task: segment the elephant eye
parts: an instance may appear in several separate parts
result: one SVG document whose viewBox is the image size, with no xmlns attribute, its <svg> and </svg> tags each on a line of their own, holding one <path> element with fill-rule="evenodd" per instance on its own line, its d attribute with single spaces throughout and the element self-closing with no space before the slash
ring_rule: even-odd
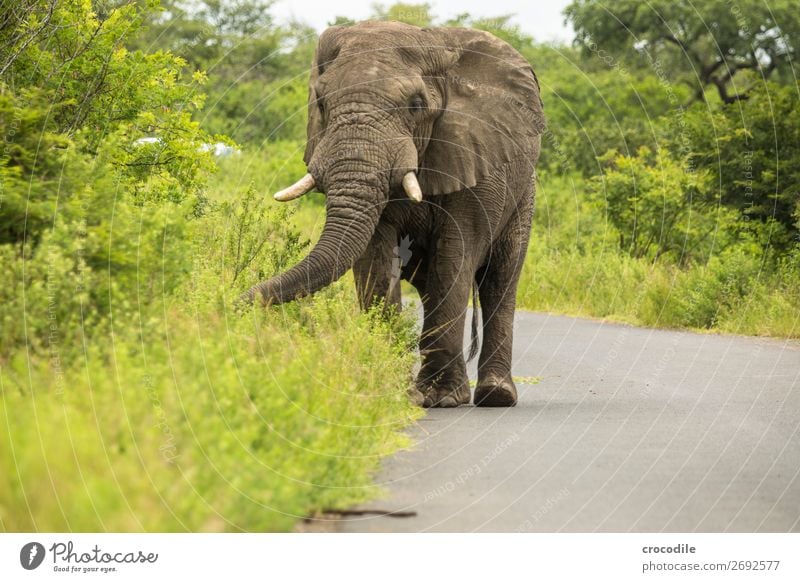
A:
<svg viewBox="0 0 800 582">
<path fill-rule="evenodd" d="M 410 99 L 409 104 L 409 108 L 413 113 L 417 113 L 421 112 L 426 109 L 427 105 L 424 97 L 420 94 L 416 94 Z"/>
<path fill-rule="evenodd" d="M 325 112 L 325 108 L 323 99 L 321 97 L 317 99 L 317 104 L 319 111 L 322 116 Z"/>
</svg>

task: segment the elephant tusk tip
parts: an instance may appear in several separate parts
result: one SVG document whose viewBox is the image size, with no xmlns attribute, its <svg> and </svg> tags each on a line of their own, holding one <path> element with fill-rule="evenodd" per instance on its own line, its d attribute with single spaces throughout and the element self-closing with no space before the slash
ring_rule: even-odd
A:
<svg viewBox="0 0 800 582">
<path fill-rule="evenodd" d="M 311 174 L 307 174 L 297 182 L 291 186 L 274 194 L 273 197 L 276 201 L 285 202 L 293 200 L 300 197 L 309 192 L 315 187 L 315 181 Z"/>
<path fill-rule="evenodd" d="M 416 202 L 422 202 L 422 192 L 419 184 L 417 180 L 415 172 L 411 171 L 406 174 L 403 178 L 402 183 L 403 188 L 407 196 L 412 200 Z"/>
<path fill-rule="evenodd" d="M 273 195 L 273 199 L 279 202 L 286 202 L 294 200 L 301 197 L 304 194 L 299 194 L 296 192 L 292 192 L 285 190 L 278 192 Z"/>
</svg>

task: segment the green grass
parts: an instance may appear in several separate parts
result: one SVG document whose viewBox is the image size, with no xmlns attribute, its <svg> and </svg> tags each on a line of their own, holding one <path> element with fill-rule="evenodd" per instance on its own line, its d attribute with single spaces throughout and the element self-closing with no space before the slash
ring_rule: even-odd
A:
<svg viewBox="0 0 800 582">
<path fill-rule="evenodd" d="M 61 370 L 58 379 L 50 360 L 19 355 L 2 370 L 0 458 L 0 527 L 6 531 L 283 531 L 291 529 L 296 519 L 316 510 L 343 507 L 379 494 L 371 479 L 380 458 L 408 444 L 400 430 L 419 415 L 406 398 L 411 354 L 400 346 L 390 325 L 368 315 L 357 315 L 348 306 L 350 296 L 340 291 L 285 311 L 254 312 L 245 317 L 201 314 L 177 306 L 168 309 L 145 345 L 130 338 L 90 346 L 84 359 Z"/>
<path fill-rule="evenodd" d="M 312 298 L 273 308 L 233 309 L 234 300 L 243 289 L 296 261 L 308 247 L 295 228 L 296 213 L 260 196 L 231 174 L 221 175 L 211 188 L 208 213 L 175 233 L 191 252 L 175 255 L 185 276 L 167 287 L 142 294 L 142 281 L 113 283 L 109 288 L 110 316 L 95 324 L 75 325 L 81 318 L 58 315 L 59 334 L 33 342 L 23 329 L 46 329 L 49 315 L 45 293 L 40 305 L 6 305 L 4 313 L 23 322 L 8 333 L 7 344 L 20 346 L 0 356 L 0 531 L 291 531 L 298 518 L 327 509 L 340 509 L 381 494 L 372 479 L 381 458 L 410 444 L 402 430 L 422 413 L 408 402 L 407 389 L 411 385 L 416 323 L 401 317 L 391 320 L 358 310 L 353 287 L 343 280 Z M 31 272 L 51 273 L 54 259 L 46 254 L 29 258 Z M 160 246 L 177 249 L 168 232 L 146 256 L 156 270 Z M 13 290 L 31 286 L 22 279 L 9 281 Z"/>
<path fill-rule="evenodd" d="M 602 207 L 593 207 L 584 196 L 585 183 L 577 179 L 546 178 L 539 191 L 534 229 L 518 290 L 518 307 L 528 309 L 569 315 L 594 317 L 652 327 L 684 328 L 749 335 L 800 338 L 800 257 L 788 257 L 781 263 L 771 266 L 763 262 L 759 253 L 744 245 L 727 248 L 703 262 L 680 267 L 665 261 L 632 257 L 620 252 L 615 242 L 619 236 L 606 222 Z"/>
</svg>

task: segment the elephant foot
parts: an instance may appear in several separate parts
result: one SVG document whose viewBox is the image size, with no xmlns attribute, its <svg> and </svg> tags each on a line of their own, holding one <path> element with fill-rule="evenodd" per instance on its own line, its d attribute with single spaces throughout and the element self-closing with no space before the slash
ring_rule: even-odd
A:
<svg viewBox="0 0 800 582">
<path fill-rule="evenodd" d="M 443 408 L 451 408 L 459 406 L 463 404 L 469 404 L 470 398 L 469 386 L 466 384 L 454 390 L 450 387 L 444 386 L 430 386 L 422 393 L 424 394 L 423 407 L 428 408 L 432 408 L 436 407 Z"/>
<path fill-rule="evenodd" d="M 422 407 L 424 403 L 425 397 L 423 393 L 415 387 L 411 387 L 408 392 L 409 399 L 413 406 Z"/>
<path fill-rule="evenodd" d="M 484 407 L 512 407 L 516 405 L 517 401 L 517 391 L 514 382 L 509 378 L 501 380 L 496 378 L 489 378 L 478 385 L 475 390 L 474 401 L 475 406 Z"/>
</svg>

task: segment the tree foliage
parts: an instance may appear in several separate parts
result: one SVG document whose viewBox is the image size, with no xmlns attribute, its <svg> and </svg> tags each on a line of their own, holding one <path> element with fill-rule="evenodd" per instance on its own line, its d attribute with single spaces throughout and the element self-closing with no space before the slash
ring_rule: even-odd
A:
<svg viewBox="0 0 800 582">
<path fill-rule="evenodd" d="M 207 71 L 209 81 L 204 89 L 208 97 L 205 113 L 200 119 L 202 126 L 210 132 L 225 134 L 243 142 L 299 138 L 305 132 L 305 96 L 307 77 L 317 33 L 299 22 L 284 26 L 277 24 L 271 16 L 271 0 L 239 0 L 232 2 L 217 0 L 163 0 L 161 10 L 148 13 L 147 22 L 133 40 L 135 45 L 149 51 L 156 47 L 166 49 L 184 59 L 190 68 Z"/>
<path fill-rule="evenodd" d="M 665 151 L 654 151 L 644 147 L 632 155 L 619 155 L 612 151 L 602 158 L 608 168 L 603 176 L 596 177 L 592 182 L 594 195 L 619 233 L 620 248 L 634 257 L 661 260 L 684 265 L 694 262 L 706 262 L 716 252 L 728 247 L 736 240 L 738 213 L 722 205 L 711 186 L 709 171 L 686 172 L 686 165 L 674 159 Z"/>
<path fill-rule="evenodd" d="M 187 71 L 185 60 L 163 51 L 150 53 L 126 47 L 142 22 L 146 8 L 131 3 L 96 9 L 88 2 L 41 2 L 25 3 L 25 15 L 18 15 L 21 32 L 11 35 L 0 59 L 7 66 L 0 85 L 0 132 L 4 138 L 0 155 L 0 263 L 7 276 L 0 298 L 3 331 L 0 348 L 11 346 L 26 335 L 31 343 L 48 335 L 35 333 L 57 322 L 66 330 L 87 329 L 106 318 L 115 299 L 122 314 L 134 293 L 142 300 L 173 289 L 187 271 L 184 236 L 190 217 L 203 213 L 205 177 L 214 166 L 210 156 L 200 147 L 211 139 L 191 117 L 202 107 L 204 74 Z"/>
<path fill-rule="evenodd" d="M 564 12 L 576 31 L 576 43 L 589 52 L 598 47 L 646 67 L 664 66 L 671 75 L 690 86 L 695 98 L 703 98 L 707 87 L 715 88 L 722 102 L 730 103 L 746 96 L 757 78 L 770 78 L 774 73 L 791 75 L 791 64 L 796 54 L 800 24 L 800 14 L 792 0 L 777 0 L 766 3 L 760 0 L 739 0 L 735 3 L 712 0 L 654 0 L 643 4 L 635 0 L 621 0 L 611 3 L 594 0 L 574 0 Z M 740 80 L 743 70 L 754 73 L 755 77 Z"/>
<path fill-rule="evenodd" d="M 687 164 L 712 173 L 712 186 L 720 193 L 721 202 L 741 213 L 745 220 L 769 225 L 769 244 L 786 252 L 800 240 L 800 98 L 795 87 L 778 85 L 770 83 L 753 89 L 750 99 L 739 103 L 720 107 L 710 112 L 702 107 L 694 107 L 687 114 L 682 131 L 673 131 L 665 142 L 674 152 L 681 149 L 681 134 L 688 141 Z"/>
</svg>

